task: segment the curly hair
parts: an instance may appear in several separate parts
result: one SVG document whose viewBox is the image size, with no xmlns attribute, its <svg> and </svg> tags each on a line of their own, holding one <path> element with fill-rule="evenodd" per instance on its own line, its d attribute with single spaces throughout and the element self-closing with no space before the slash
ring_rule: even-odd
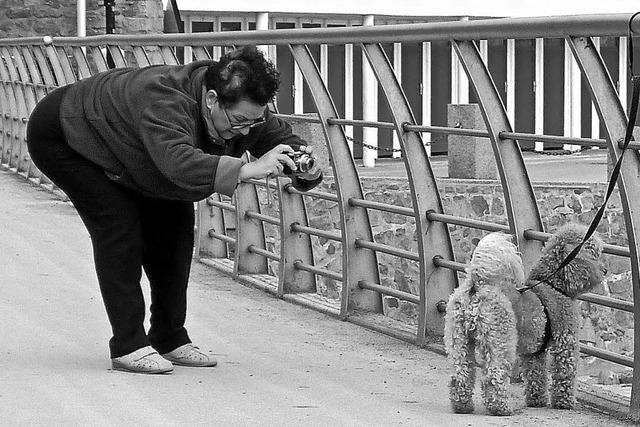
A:
<svg viewBox="0 0 640 427">
<path fill-rule="evenodd" d="M 223 55 L 220 60 L 209 66 L 205 74 L 205 82 L 207 90 L 215 90 L 221 103 L 225 106 L 233 105 L 242 99 L 248 99 L 260 105 L 265 105 L 273 99 L 279 87 L 280 81 L 280 76 L 274 65 L 264 57 L 263 53 L 254 46 L 244 46 Z"/>
</svg>

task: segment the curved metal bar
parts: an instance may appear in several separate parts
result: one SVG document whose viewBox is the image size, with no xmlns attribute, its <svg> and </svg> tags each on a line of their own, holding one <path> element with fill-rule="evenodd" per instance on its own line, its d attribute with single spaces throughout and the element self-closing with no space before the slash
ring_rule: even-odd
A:
<svg viewBox="0 0 640 427">
<path fill-rule="evenodd" d="M 382 299 L 379 293 L 359 288 L 357 284 L 361 279 L 374 283 L 379 283 L 377 256 L 374 252 L 357 249 L 355 243 L 356 238 L 373 241 L 368 211 L 364 208 L 349 206 L 349 198 L 364 199 L 357 171 L 342 126 L 328 126 L 325 120 L 338 116 L 337 112 L 327 88 L 324 84 L 313 58 L 307 47 L 303 45 L 289 45 L 296 62 L 300 68 L 311 91 L 325 136 L 336 183 L 342 231 L 342 260 L 343 282 L 341 300 L 341 317 L 347 317 L 351 309 L 361 309 L 376 312 L 382 312 Z"/>
<path fill-rule="evenodd" d="M 10 169 L 18 169 L 19 151 L 19 143 L 16 137 L 19 135 L 20 131 L 18 120 L 19 112 L 16 89 L 9 74 L 7 63 L 9 59 L 6 54 L 2 53 L 2 57 L 0 57 L 0 79 L 2 79 L 5 90 L 5 96 L 8 109 L 5 107 L 4 114 L 8 127 L 5 130 L 5 150 L 3 154 L 4 160 Z"/>
<path fill-rule="evenodd" d="M 170 47 L 166 46 L 162 46 L 160 50 L 161 56 L 165 64 L 170 65 L 175 65 L 179 64 L 179 62 L 175 54 L 174 50 Z"/>
<path fill-rule="evenodd" d="M 226 236 L 226 229 L 223 212 L 221 208 L 215 206 L 212 202 L 220 202 L 220 197 L 216 192 L 205 200 L 198 203 L 197 208 L 197 222 L 196 226 L 198 231 L 194 251 L 196 259 L 205 258 L 228 258 L 228 249 L 225 241 L 214 239 L 208 235 L 210 231 Z"/>
<path fill-rule="evenodd" d="M 195 46 L 197 47 L 193 47 L 192 52 L 193 55 L 196 60 L 207 60 L 211 59 L 211 58 L 208 51 L 202 46 Z"/>
<path fill-rule="evenodd" d="M 109 44 L 111 45 L 107 45 L 107 49 L 110 54 L 114 64 L 116 68 L 121 68 L 129 66 L 126 61 L 122 51 L 119 45 L 113 45 Z"/>
<path fill-rule="evenodd" d="M 138 67 L 142 67 L 149 66 L 151 63 L 148 56 L 146 51 L 145 51 L 144 47 L 140 46 L 133 46 L 133 54 L 136 60 Z"/>
<path fill-rule="evenodd" d="M 90 68 L 85 52 L 86 48 L 78 47 L 72 47 L 72 54 L 76 62 L 77 66 L 78 79 L 88 78 L 92 74 Z"/>
<path fill-rule="evenodd" d="M 77 78 L 74 72 L 71 64 L 65 47 L 63 46 L 56 46 L 55 51 L 58 57 L 59 62 L 65 77 L 66 82 L 69 83 L 73 82 L 77 80 Z"/>
<path fill-rule="evenodd" d="M 16 100 L 17 113 L 12 119 L 15 123 L 13 138 L 13 143 L 16 148 L 15 157 L 17 154 L 16 163 L 16 171 L 20 174 L 26 177 L 28 176 L 29 162 L 29 156 L 27 150 L 25 136 L 26 138 L 26 122 L 28 114 L 28 109 L 26 105 L 26 91 L 31 90 L 23 84 L 17 69 L 17 61 L 20 56 L 19 52 L 17 57 L 5 47 L 1 47 L 0 51 L 5 59 L 5 64 L 14 89 L 14 93 Z"/>
<path fill-rule="evenodd" d="M 92 46 L 88 48 L 91 54 L 91 58 L 92 58 L 96 66 L 98 72 L 105 71 L 109 69 L 106 59 L 100 46 Z"/>
<path fill-rule="evenodd" d="M 447 225 L 440 222 L 431 222 L 426 216 L 426 211 L 444 212 L 438 188 L 425 147 L 420 134 L 413 132 L 404 132 L 403 124 L 416 124 L 407 100 L 388 59 L 381 46 L 377 44 L 364 44 L 362 47 L 383 90 L 389 106 L 403 152 L 403 158 L 410 187 L 417 235 L 420 275 L 420 297 L 417 340 L 419 344 L 424 343 L 427 335 L 442 335 L 444 328 L 444 317 L 436 309 L 436 301 L 447 299 L 457 285 L 457 275 L 450 270 L 437 268 L 430 260 L 437 254 L 454 260 L 453 248 Z"/>
<path fill-rule="evenodd" d="M 587 83 L 594 104 L 604 128 L 611 160 L 616 163 L 622 154 L 618 143 L 624 139 L 628 120 L 600 54 L 589 37 L 570 37 L 566 40 L 578 64 Z M 634 355 L 640 355 L 640 341 L 638 337 L 640 330 L 640 267 L 638 262 L 640 253 L 640 187 L 640 177 L 637 172 L 640 168 L 640 158 L 637 152 L 629 151 L 624 157 L 617 183 L 623 207 L 631 259 L 631 267 L 634 297 Z M 634 363 L 634 371 L 632 383 L 630 414 L 636 419 L 640 418 L 640 358 L 636 357 Z"/>
<path fill-rule="evenodd" d="M 26 144 L 26 129 L 29 115 L 36 105 L 35 95 L 33 89 L 33 85 L 30 85 L 31 81 L 21 51 L 16 47 L 12 47 L 11 54 L 13 59 L 14 71 L 16 77 L 21 83 L 22 100 L 24 111 L 24 115 L 21 119 L 23 131 L 20 137 L 21 153 L 19 167 L 24 173 L 27 178 L 33 177 L 32 170 L 32 162 Z"/>
<path fill-rule="evenodd" d="M 490 137 L 497 166 L 503 189 L 506 210 L 511 231 L 521 252 L 525 271 L 529 271 L 538 258 L 542 246 L 540 242 L 524 239 L 523 232 L 527 229 L 542 231 L 543 227 L 534 193 L 517 141 L 508 139 L 499 139 L 500 132 L 512 130 L 504 107 L 495 86 L 474 42 L 470 41 L 451 41 L 453 46 L 476 92 L 480 108 Z"/>
<path fill-rule="evenodd" d="M 58 56 L 55 47 L 50 45 L 46 45 L 43 49 L 48 59 L 56 81 L 57 86 L 62 86 L 73 81 L 67 81 L 66 76 L 64 72 Z"/>
<path fill-rule="evenodd" d="M 266 249 L 264 228 L 262 221 L 248 217 L 245 212 L 249 211 L 260 212 L 260 205 L 255 185 L 244 183 L 240 183 L 237 188 L 234 196 L 235 200 L 237 225 L 237 232 L 235 256 L 234 271 L 234 275 L 247 274 L 266 274 L 268 271 L 268 264 L 266 258 L 248 250 L 251 245 L 260 249 Z"/>
<path fill-rule="evenodd" d="M 308 226 L 308 216 L 302 194 L 288 192 L 285 188 L 291 184 L 289 179 L 277 178 L 278 185 L 280 224 L 280 257 L 281 261 L 278 288 L 278 295 L 283 295 L 287 293 L 316 292 L 316 275 L 308 271 L 297 269 L 294 265 L 298 261 L 310 266 L 314 266 L 314 259 L 311 239 L 309 234 L 293 231 L 291 224 L 299 224 L 303 226 Z"/>
</svg>

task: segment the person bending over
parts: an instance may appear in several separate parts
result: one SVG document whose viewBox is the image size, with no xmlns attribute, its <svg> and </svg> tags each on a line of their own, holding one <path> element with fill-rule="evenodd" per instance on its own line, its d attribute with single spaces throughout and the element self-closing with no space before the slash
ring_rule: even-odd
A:
<svg viewBox="0 0 640 427">
<path fill-rule="evenodd" d="M 194 239 L 194 203 L 216 192 L 230 197 L 241 180 L 281 175 L 285 166 L 295 171 L 296 166 L 288 154 L 295 150 L 310 153 L 312 149 L 267 108 L 279 87 L 279 73 L 254 45 L 228 52 L 217 61 L 198 61 L 183 65 L 162 65 L 108 70 L 55 90 L 38 103 L 30 118 L 27 132 L 28 148 L 34 164 L 69 197 L 90 234 L 98 282 L 112 331 L 109 347 L 113 369 L 141 373 L 163 373 L 172 371 L 174 364 L 188 366 L 215 366 L 217 362 L 212 355 L 193 345 L 185 328 L 187 293 Z M 147 334 L 144 327 L 145 305 L 140 282 L 143 268 L 150 284 L 150 326 Z M 321 181 L 320 177 L 293 181 L 300 190 L 309 190 Z M 247 151 L 258 160 L 246 162 L 239 158 Z"/>
</svg>

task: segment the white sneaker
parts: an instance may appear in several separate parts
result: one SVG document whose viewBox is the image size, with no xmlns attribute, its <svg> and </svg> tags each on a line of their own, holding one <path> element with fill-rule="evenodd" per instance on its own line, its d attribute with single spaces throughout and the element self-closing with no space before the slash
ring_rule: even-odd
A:
<svg viewBox="0 0 640 427">
<path fill-rule="evenodd" d="M 196 346 L 190 343 L 188 343 L 179 347 L 168 353 L 162 354 L 162 357 L 176 365 L 192 367 L 212 367 L 217 365 L 217 360 L 211 355 L 203 352 Z"/>
<path fill-rule="evenodd" d="M 112 359 L 112 368 L 115 370 L 138 373 L 152 374 L 167 373 L 171 372 L 173 369 L 173 364 L 161 356 L 150 346 L 146 346 L 126 355 Z"/>
</svg>

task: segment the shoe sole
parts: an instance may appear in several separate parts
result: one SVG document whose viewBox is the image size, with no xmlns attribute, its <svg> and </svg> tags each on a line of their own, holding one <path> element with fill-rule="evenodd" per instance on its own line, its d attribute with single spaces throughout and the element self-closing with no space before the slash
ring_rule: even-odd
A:
<svg viewBox="0 0 640 427">
<path fill-rule="evenodd" d="M 210 362 L 198 364 L 196 363 L 187 363 L 176 360 L 172 360 L 165 357 L 168 360 L 173 364 L 177 366 L 190 367 L 213 367 L 217 366 L 217 361 L 215 362 Z"/>
<path fill-rule="evenodd" d="M 167 374 L 173 372 L 173 367 L 163 368 L 152 370 L 138 370 L 129 368 L 125 365 L 120 364 L 112 362 L 112 369 L 118 371 L 126 372 L 130 373 L 151 374 Z"/>
</svg>

